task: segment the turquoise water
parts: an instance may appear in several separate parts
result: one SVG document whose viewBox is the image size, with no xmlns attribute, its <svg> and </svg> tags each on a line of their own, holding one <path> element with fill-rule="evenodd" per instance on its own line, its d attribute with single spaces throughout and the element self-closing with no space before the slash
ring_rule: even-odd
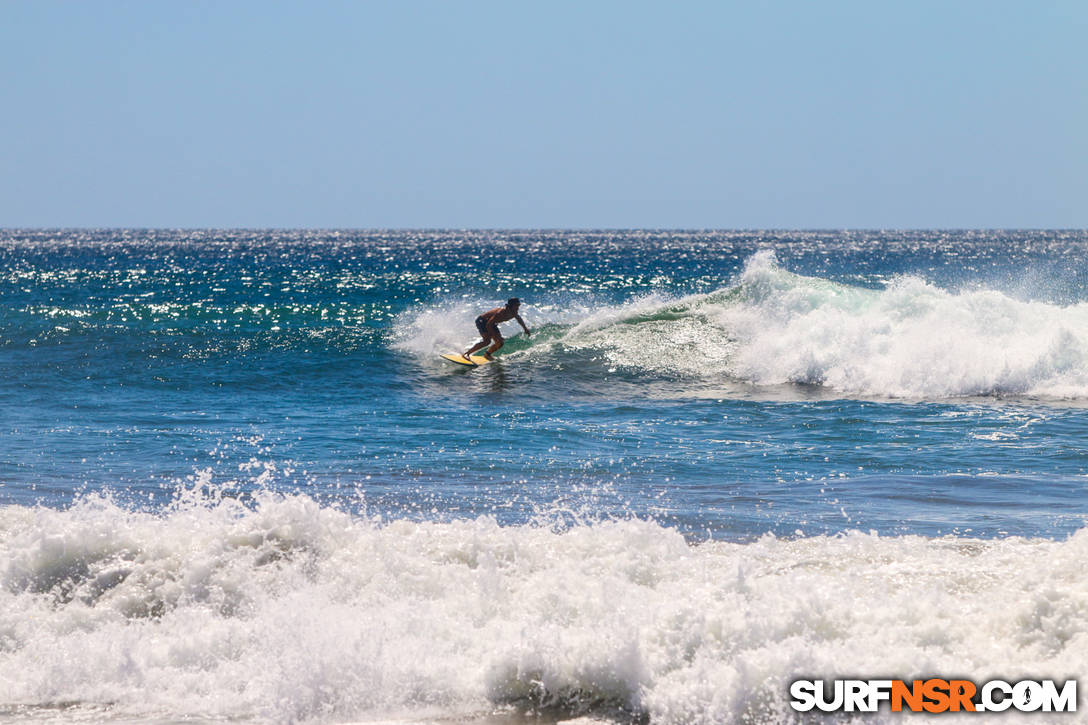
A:
<svg viewBox="0 0 1088 725">
<path fill-rule="evenodd" d="M 530 711 L 641 717 L 663 722 L 786 721 L 783 678 L 791 672 L 907 673 L 919 668 L 959 675 L 1037 667 L 1054 674 L 1086 665 L 1070 634 L 1088 623 L 1088 587 L 1058 566 L 1084 553 L 1088 478 L 1088 234 L 1081 232 L 527 232 L 29 231 L 0 231 L 0 543 L 5 604 L 0 627 L 0 703 L 45 711 L 66 702 L 102 717 L 227 717 L 261 721 L 444 717 Z M 512 323 L 498 363 L 478 369 L 455 367 L 437 356 L 471 344 L 476 314 L 518 295 L 531 338 Z M 899 599 L 896 566 L 919 571 L 936 561 L 950 578 L 920 582 Z M 915 607 L 954 607 L 946 627 L 921 621 Z M 980 649 L 968 638 L 975 621 L 1002 644 Z M 821 621 L 833 610 L 840 619 L 834 634 Z M 799 591 L 821 600 L 798 609 Z M 218 634 L 193 641 L 193 627 Z M 603 622 L 618 606 L 630 615 Z"/>
</svg>

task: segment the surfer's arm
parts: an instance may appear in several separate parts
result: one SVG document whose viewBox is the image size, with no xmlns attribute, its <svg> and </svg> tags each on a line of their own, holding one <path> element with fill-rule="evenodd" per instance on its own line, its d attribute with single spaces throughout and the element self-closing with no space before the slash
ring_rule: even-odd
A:
<svg viewBox="0 0 1088 725">
<path fill-rule="evenodd" d="M 531 336 L 531 332 L 522 319 L 519 315 L 515 315 L 515 319 L 521 326 L 524 330 L 527 336 Z"/>
</svg>

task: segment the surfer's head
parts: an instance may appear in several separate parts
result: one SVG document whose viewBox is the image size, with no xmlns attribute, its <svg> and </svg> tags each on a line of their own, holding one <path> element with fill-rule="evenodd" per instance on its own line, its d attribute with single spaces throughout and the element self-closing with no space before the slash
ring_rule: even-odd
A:
<svg viewBox="0 0 1088 725">
<path fill-rule="evenodd" d="M 509 309 L 517 309 L 520 305 L 520 299 L 515 297 L 516 298 L 509 298 L 505 306 Z"/>
</svg>

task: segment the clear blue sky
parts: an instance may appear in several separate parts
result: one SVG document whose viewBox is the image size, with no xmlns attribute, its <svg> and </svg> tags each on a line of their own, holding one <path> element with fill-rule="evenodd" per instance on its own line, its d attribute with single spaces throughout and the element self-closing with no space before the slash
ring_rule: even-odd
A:
<svg viewBox="0 0 1088 725">
<path fill-rule="evenodd" d="M 687 228 L 1088 227 L 1088 2 L 970 1 L 748 2 L 264 2 L 69 2 L 0 0 L 0 226 L 365 227 L 681 227 Z"/>
</svg>

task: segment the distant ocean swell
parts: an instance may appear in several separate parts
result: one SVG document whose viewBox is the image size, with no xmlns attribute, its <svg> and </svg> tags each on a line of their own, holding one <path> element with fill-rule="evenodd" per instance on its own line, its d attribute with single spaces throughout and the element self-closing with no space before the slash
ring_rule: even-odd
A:
<svg viewBox="0 0 1088 725">
<path fill-rule="evenodd" d="M 1081 573 L 1088 554 L 1088 531 L 1065 540 L 884 537 L 858 532 L 838 536 L 689 544 L 675 531 L 643 519 L 501 527 L 489 518 L 443 522 L 380 521 L 319 504 L 305 495 L 257 494 L 247 505 L 211 489 L 192 489 L 158 514 L 128 511 L 101 497 L 88 496 L 67 510 L 10 506 L 0 509 L 0 701 L 46 707 L 51 703 L 135 718 L 228 718 L 291 721 L 477 716 L 503 707 L 552 713 L 648 716 L 653 723 L 798 722 L 787 703 L 788 682 L 797 677 L 963 675 L 979 681 L 993 677 L 1068 679 L 1088 670 L 1088 583 Z M 865 722 L 894 721 L 887 711 Z"/>
<path fill-rule="evenodd" d="M 758 386 L 791 384 L 814 385 L 847 395 L 908 398 L 942 398 L 972 396 L 1021 396 L 1073 400 L 1088 399 L 1088 303 L 1064 305 L 1022 299 L 994 289 L 945 290 L 912 276 L 896 277 L 878 290 L 793 274 L 780 267 L 773 252 L 765 251 L 750 257 L 735 283 L 708 294 L 677 298 L 655 294 L 624 303 L 594 307 L 581 302 L 545 300 L 525 311 L 540 329 L 529 341 L 519 336 L 505 351 L 537 360 L 573 361 L 572 372 L 582 376 L 624 371 L 641 376 L 740 382 Z M 392 337 L 400 348 L 423 357 L 440 350 L 459 349 L 471 335 L 468 323 L 476 308 L 460 301 L 406 311 Z"/>
</svg>

